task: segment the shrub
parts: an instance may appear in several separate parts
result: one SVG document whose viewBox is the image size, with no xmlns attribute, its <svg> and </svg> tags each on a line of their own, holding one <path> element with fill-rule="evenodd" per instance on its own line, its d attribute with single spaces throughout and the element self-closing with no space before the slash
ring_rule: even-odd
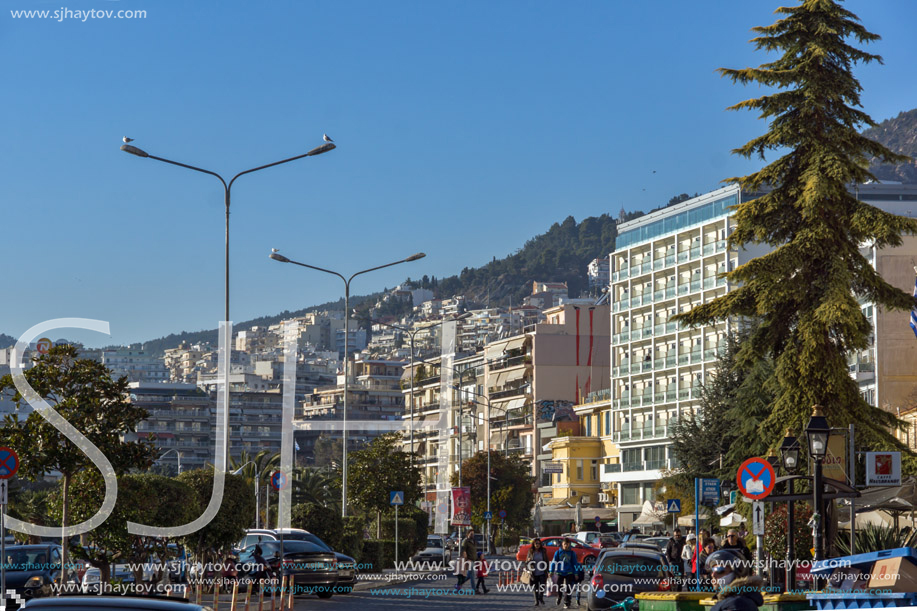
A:
<svg viewBox="0 0 917 611">
<path fill-rule="evenodd" d="M 291 512 L 291 526 L 295 528 L 302 528 L 316 535 L 334 550 L 340 550 L 342 541 L 343 521 L 339 513 L 322 506 L 312 503 L 302 503 L 293 506 Z"/>
</svg>

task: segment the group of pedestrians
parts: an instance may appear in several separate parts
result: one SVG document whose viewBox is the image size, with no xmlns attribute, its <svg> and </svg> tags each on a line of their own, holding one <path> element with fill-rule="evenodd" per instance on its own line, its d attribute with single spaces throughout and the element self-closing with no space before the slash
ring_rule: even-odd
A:
<svg viewBox="0 0 917 611">
<path fill-rule="evenodd" d="M 686 538 L 682 539 L 680 529 L 676 528 L 672 537 L 667 543 L 665 554 L 672 570 L 677 575 L 690 579 L 695 577 L 700 580 L 700 585 L 709 588 L 715 585 L 713 575 L 707 561 L 719 550 L 729 550 L 737 560 L 742 562 L 746 567 L 750 567 L 754 558 L 739 531 L 730 528 L 720 546 L 705 528 L 700 530 L 700 545 L 698 549 L 698 536 L 693 533 L 688 534 Z M 687 582 L 681 580 L 682 585 Z"/>
<path fill-rule="evenodd" d="M 469 529 L 468 533 L 461 543 L 459 560 L 455 563 L 455 573 L 457 580 L 455 587 L 456 591 L 462 588 L 466 582 L 470 581 L 474 594 L 489 594 L 485 580 L 488 573 L 487 563 L 482 551 L 477 550 L 473 529 Z"/>
<path fill-rule="evenodd" d="M 547 581 L 550 574 L 554 575 L 553 582 L 557 587 L 556 605 L 564 604 L 564 608 L 569 609 L 573 603 L 573 595 L 576 591 L 576 605 L 581 604 L 582 590 L 576 586 L 585 579 L 585 568 L 580 564 L 569 540 L 565 538 L 561 546 L 550 559 L 541 539 L 536 538 L 532 542 L 526 561 L 526 567 L 531 576 L 530 584 L 533 590 L 535 606 L 546 605 L 544 598 L 547 587 Z"/>
</svg>

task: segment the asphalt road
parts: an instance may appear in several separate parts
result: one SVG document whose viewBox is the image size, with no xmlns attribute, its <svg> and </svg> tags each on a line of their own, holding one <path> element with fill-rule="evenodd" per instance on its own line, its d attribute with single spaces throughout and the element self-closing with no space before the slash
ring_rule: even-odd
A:
<svg viewBox="0 0 917 611">
<path fill-rule="evenodd" d="M 452 594 L 456 578 L 450 576 L 445 580 L 426 580 L 395 584 L 353 592 L 347 595 L 336 595 L 329 599 L 320 599 L 314 596 L 296 598 L 295 611 L 316 610 L 326 611 L 351 610 L 357 611 L 384 610 L 395 610 L 418 611 L 463 609 L 480 611 L 482 609 L 532 609 L 534 602 L 531 592 L 522 591 L 523 585 L 517 584 L 519 591 L 510 591 L 508 586 L 501 592 L 492 581 L 487 585 L 491 593 L 484 595 Z M 538 609 L 563 609 L 555 606 L 553 598 L 547 598 L 547 605 Z M 579 608 L 585 609 L 585 598 Z"/>
</svg>

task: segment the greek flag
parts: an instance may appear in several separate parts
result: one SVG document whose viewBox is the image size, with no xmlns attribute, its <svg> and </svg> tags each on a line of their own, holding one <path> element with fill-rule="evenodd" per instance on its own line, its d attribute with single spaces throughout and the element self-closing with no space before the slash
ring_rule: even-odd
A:
<svg viewBox="0 0 917 611">
<path fill-rule="evenodd" d="M 910 322 L 909 324 L 917 337 L 917 306 L 912 308 L 910 316 Z M 917 297 L 917 277 L 915 277 L 915 286 L 913 294 L 916 299 Z M 915 272 L 917 272 L 917 268 L 915 268 Z"/>
<path fill-rule="evenodd" d="M 296 451 L 300 451 L 300 447 L 298 443 L 294 439 L 294 446 Z M 912 315 L 912 327 L 914 324 L 913 320 L 915 320 L 914 316 L 915 316 L 913 312 Z M 915 291 L 917 291 L 917 287 L 915 287 Z M 915 281 L 915 284 L 917 284 L 917 281 Z M 915 333 L 917 333 L 917 330 L 915 330 Z"/>
</svg>

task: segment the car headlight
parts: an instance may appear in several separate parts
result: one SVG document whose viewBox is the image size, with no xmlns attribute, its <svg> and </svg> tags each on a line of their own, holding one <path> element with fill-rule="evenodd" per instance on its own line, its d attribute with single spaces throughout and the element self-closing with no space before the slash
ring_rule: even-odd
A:
<svg viewBox="0 0 917 611">
<path fill-rule="evenodd" d="M 24 586 L 24 587 L 28 588 L 39 587 L 43 585 L 43 578 L 39 574 L 28 579 Z"/>
</svg>

